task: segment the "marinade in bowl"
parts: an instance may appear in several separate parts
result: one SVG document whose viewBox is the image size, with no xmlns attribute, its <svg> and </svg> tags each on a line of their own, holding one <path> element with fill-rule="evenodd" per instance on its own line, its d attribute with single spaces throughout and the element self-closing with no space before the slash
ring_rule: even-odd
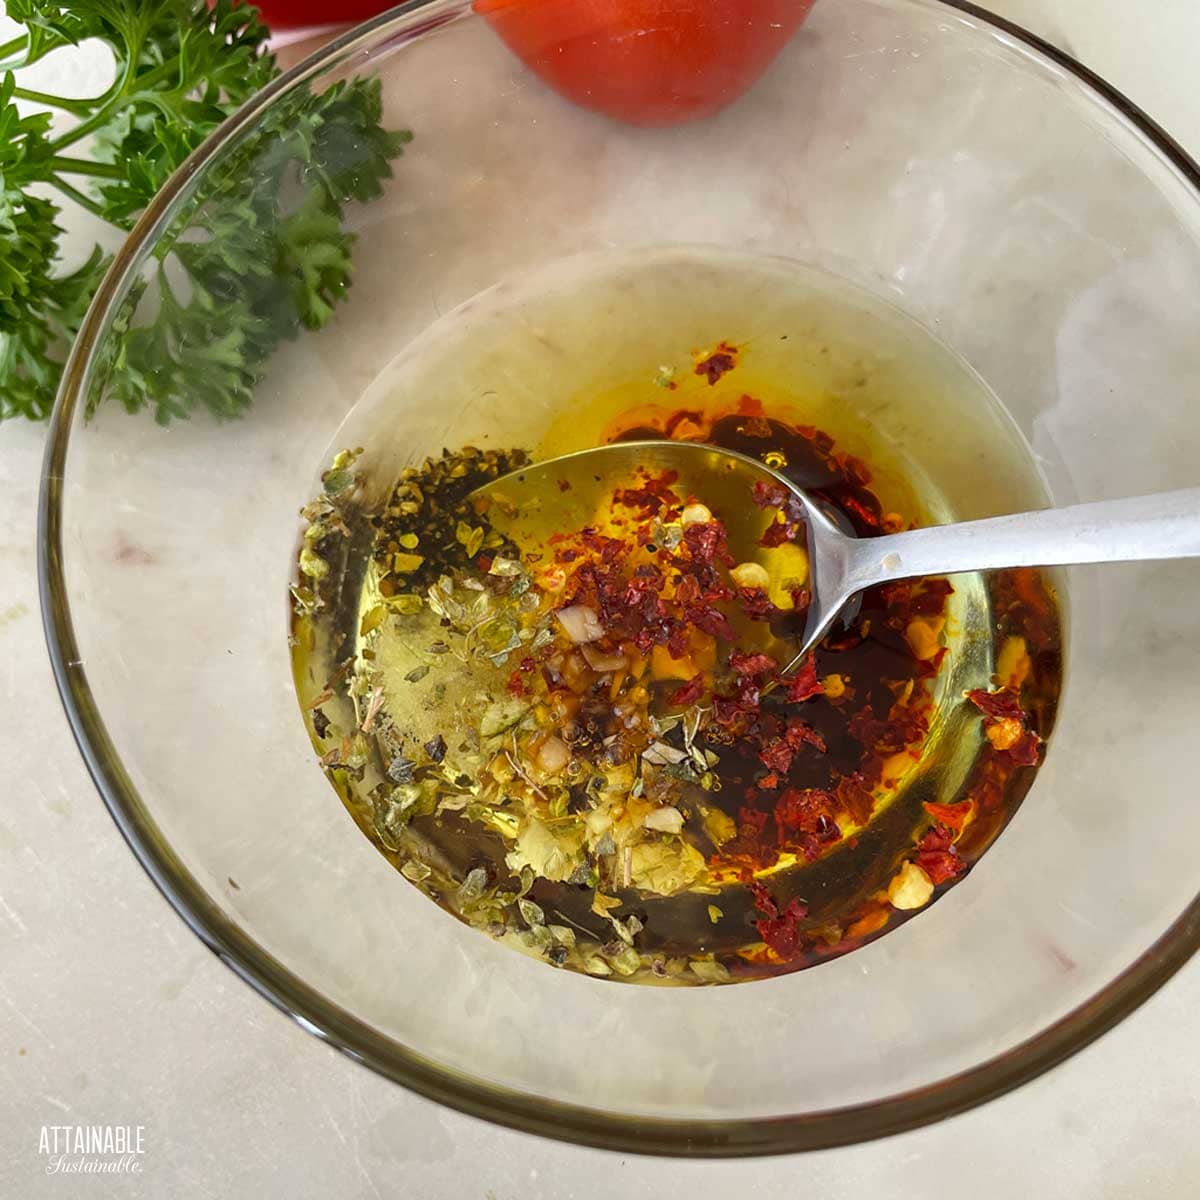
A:
<svg viewBox="0 0 1200 1200">
<path fill-rule="evenodd" d="M 301 703 L 321 765 L 361 828 L 414 886 L 458 919 L 551 965 L 606 979 L 692 985 L 753 980 L 818 964 L 873 940 L 928 906 L 969 872 L 1020 804 L 1044 755 L 1062 678 L 1057 590 L 1034 570 L 916 580 L 874 589 L 789 673 L 810 595 L 803 529 L 781 486 L 740 494 L 711 477 L 636 469 L 627 476 L 561 481 L 557 493 L 534 502 L 476 491 L 547 455 L 548 444 L 501 443 L 451 447 L 402 467 L 382 486 L 364 448 L 337 452 L 305 517 L 295 592 L 294 659 Z M 843 413 L 854 452 L 831 430 L 806 420 L 806 388 L 763 351 L 764 334 L 692 344 L 673 331 L 657 345 L 658 368 L 613 387 L 575 385 L 603 414 L 601 441 L 689 440 L 755 457 L 824 502 L 848 530 L 867 538 L 928 522 L 937 491 L 897 444 Z M 792 314 L 778 340 L 809 356 L 839 358 Z M 806 278 L 793 303 L 838 308 Z M 903 333 L 928 355 L 937 344 L 915 325 Z M 498 296 L 497 314 L 520 302 Z"/>
</svg>

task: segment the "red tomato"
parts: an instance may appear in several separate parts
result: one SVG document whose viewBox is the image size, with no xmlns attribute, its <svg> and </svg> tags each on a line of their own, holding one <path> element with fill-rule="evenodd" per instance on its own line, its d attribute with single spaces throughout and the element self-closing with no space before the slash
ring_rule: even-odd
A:
<svg viewBox="0 0 1200 1200">
<path fill-rule="evenodd" d="M 712 115 L 739 97 L 761 76 L 807 15 L 815 0 L 475 0 L 475 7 L 516 54 L 544 81 L 578 105 L 642 126 L 671 125 Z"/>
<path fill-rule="evenodd" d="M 388 9 L 397 0 L 253 0 L 268 25 L 274 31 L 289 29 L 357 23 Z"/>
</svg>

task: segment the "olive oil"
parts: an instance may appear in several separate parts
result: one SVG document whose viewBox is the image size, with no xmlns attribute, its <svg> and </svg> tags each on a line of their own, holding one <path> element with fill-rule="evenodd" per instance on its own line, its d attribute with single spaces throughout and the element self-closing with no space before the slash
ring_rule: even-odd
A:
<svg viewBox="0 0 1200 1200">
<path fill-rule="evenodd" d="M 761 849 L 773 802 L 762 760 L 709 725 L 698 743 L 677 721 L 649 753 L 696 756 L 679 804 L 682 826 L 634 792 L 664 764 L 568 762 L 548 785 L 521 746 L 548 744 L 514 674 L 557 631 L 538 565 L 511 559 L 502 534 L 463 504 L 475 485 L 533 460 L 622 438 L 682 436 L 758 456 L 825 497 L 862 536 L 890 521 L 925 524 L 1035 506 L 1045 499 L 1027 450 L 984 384 L 922 327 L 876 299 L 793 263 L 675 248 L 648 255 L 577 259 L 487 294 L 441 322 L 376 382 L 336 441 L 363 449 L 326 471 L 321 498 L 309 509 L 293 635 L 298 696 L 329 777 L 354 819 L 409 880 L 455 916 L 553 965 L 634 982 L 704 983 L 751 979 L 800 968 L 864 944 L 925 906 L 944 861 L 956 863 L 937 896 L 978 859 L 1018 805 L 1035 773 L 996 750 L 966 692 L 1015 684 L 1033 730 L 1049 736 L 1062 670 L 1057 602 L 1046 581 L 1031 572 L 956 577 L 951 594 L 868 595 L 850 628 L 830 634 L 813 664 L 824 693 L 796 708 L 824 751 L 788 758 L 787 788 L 808 798 L 854 776 L 861 748 L 847 737 L 847 714 L 913 710 L 915 733 L 850 800 L 809 823 L 805 849 Z M 949 851 L 933 833 L 967 813 Z M 628 810 L 638 812 L 645 832 L 628 835 Z M 928 620 L 902 606 L 923 595 Z"/>
</svg>

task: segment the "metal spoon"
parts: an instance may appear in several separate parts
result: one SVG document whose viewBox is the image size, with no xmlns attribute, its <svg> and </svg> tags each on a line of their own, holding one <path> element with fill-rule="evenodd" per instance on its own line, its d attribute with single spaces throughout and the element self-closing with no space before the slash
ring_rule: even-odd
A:
<svg viewBox="0 0 1200 1200">
<path fill-rule="evenodd" d="M 1200 557 L 1200 488 L 1066 507 L 861 539 L 843 533 L 820 506 L 777 471 L 750 457 L 701 444 L 663 440 L 611 444 L 535 464 L 480 488 L 474 496 L 490 508 L 491 521 L 527 552 L 543 547 L 551 534 L 588 525 L 609 509 L 614 488 L 635 485 L 639 472 L 677 472 L 677 492 L 700 499 L 726 526 L 730 551 L 738 561 L 758 561 L 777 581 L 790 567 L 757 543 L 776 513 L 761 511 L 752 501 L 754 483 L 783 484 L 803 506 L 807 521 L 808 586 L 812 597 L 802 642 L 787 671 L 798 665 L 854 596 L 871 587 L 898 580 L 1001 568 L 1066 565 Z"/>
</svg>

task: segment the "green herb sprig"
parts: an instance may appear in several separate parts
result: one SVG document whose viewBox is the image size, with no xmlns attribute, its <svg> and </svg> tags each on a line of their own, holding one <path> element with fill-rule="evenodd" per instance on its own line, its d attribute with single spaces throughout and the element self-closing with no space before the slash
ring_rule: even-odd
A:
<svg viewBox="0 0 1200 1200">
<path fill-rule="evenodd" d="M 223 0 L 97 0 L 7 0 L 7 13 L 24 31 L 0 47 L 0 417 L 44 418 L 50 410 L 67 352 L 109 260 L 98 245 L 84 265 L 69 274 L 58 272 L 61 201 L 76 204 L 122 230 L 128 229 L 175 169 L 226 117 L 280 73 L 265 45 L 269 32 L 254 8 Z M 319 94 L 302 88 L 283 98 L 260 124 L 206 173 L 204 184 L 155 249 L 156 264 L 144 274 L 108 341 L 104 391 L 131 412 L 148 410 L 163 424 L 203 407 L 218 417 L 236 417 L 248 407 L 267 361 L 282 341 L 326 324 L 351 281 L 353 236 L 344 226 L 344 205 L 376 197 L 411 134 L 384 130 L 378 79 L 341 80 Z M 115 80 L 103 94 L 83 99 L 55 96 L 21 86 L 22 71 L 53 50 L 87 39 L 102 41 L 114 56 Z M 49 108 L 78 119 L 66 132 L 54 133 Z M 35 114 L 18 111 L 20 100 L 42 107 Z"/>
</svg>

